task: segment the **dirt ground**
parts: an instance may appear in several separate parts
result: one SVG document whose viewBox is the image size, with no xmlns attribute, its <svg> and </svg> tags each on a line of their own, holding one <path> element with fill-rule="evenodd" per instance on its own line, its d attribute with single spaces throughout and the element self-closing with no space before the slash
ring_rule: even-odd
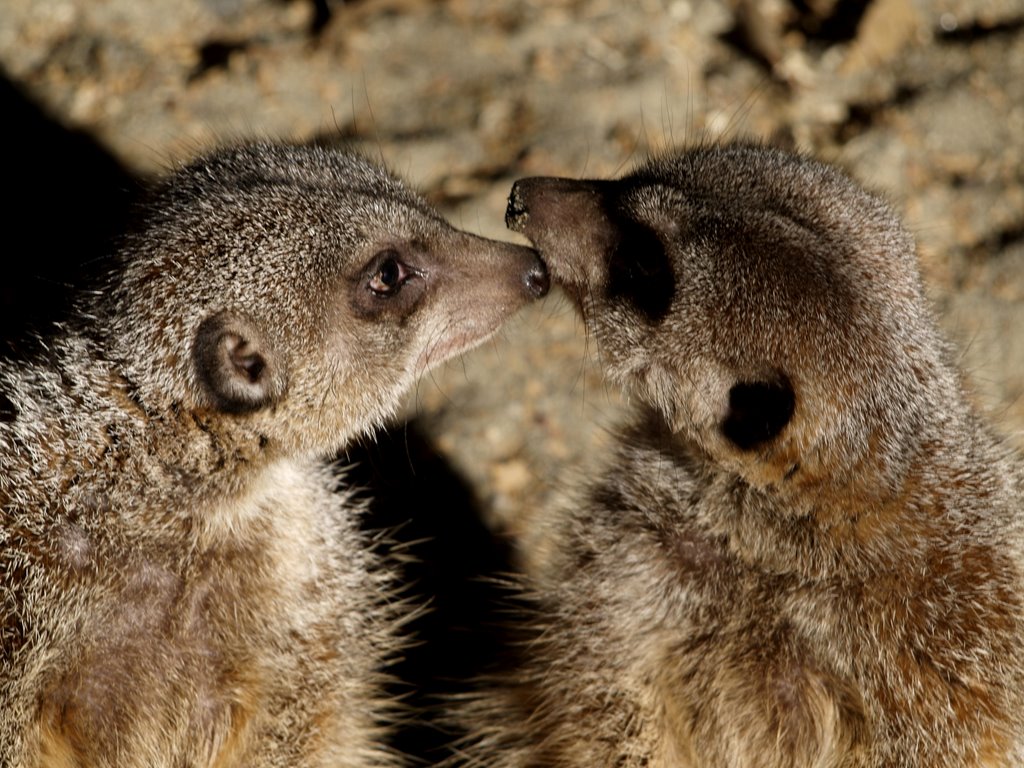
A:
<svg viewBox="0 0 1024 768">
<path fill-rule="evenodd" d="M 1024 3 L 1020 0 L 642 0 L 628 4 L 609 0 L 362 0 L 357 2 L 280 0 L 0 0 L 0 68 L 8 146 L 9 227 L 3 321 L 10 333 L 73 290 L 75 269 L 90 262 L 117 223 L 135 178 L 160 171 L 219 141 L 255 136 L 330 143 L 354 142 L 422 189 L 456 224 L 494 237 L 515 239 L 503 226 L 504 202 L 512 181 L 525 175 L 615 175 L 648 155 L 691 142 L 751 137 L 798 147 L 837 162 L 894 201 L 919 239 L 922 269 L 942 322 L 957 345 L 983 405 L 1011 442 L 1024 448 Z M 567 301 L 556 292 L 512 321 L 501 337 L 435 373 L 410 398 L 406 418 L 372 447 L 349 454 L 361 464 L 354 474 L 396 505 L 384 518 L 392 523 L 426 510 L 435 518 L 428 536 L 460 526 L 513 546 L 570 472 L 586 471 L 623 408 L 622 396 L 602 382 L 597 361 Z M 470 553 L 458 537 L 439 556 L 465 561 L 488 557 L 493 539 Z"/>
</svg>

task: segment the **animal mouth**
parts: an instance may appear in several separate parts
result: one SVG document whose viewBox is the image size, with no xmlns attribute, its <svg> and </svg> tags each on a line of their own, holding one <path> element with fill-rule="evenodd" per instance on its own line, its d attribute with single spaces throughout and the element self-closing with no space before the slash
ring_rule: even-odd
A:
<svg viewBox="0 0 1024 768">
<path fill-rule="evenodd" d="M 494 323 L 493 327 L 483 330 L 476 328 L 472 330 L 463 330 L 448 334 L 434 342 L 428 343 L 418 357 L 415 367 L 417 375 L 421 375 L 444 362 L 472 349 L 481 344 L 494 335 L 499 327 L 499 323 Z"/>
</svg>

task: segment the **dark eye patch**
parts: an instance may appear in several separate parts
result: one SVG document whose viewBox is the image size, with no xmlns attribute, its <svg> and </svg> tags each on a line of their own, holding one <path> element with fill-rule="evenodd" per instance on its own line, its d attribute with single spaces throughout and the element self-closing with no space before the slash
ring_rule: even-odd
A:
<svg viewBox="0 0 1024 768">
<path fill-rule="evenodd" d="M 424 293 L 425 273 L 411 264 L 409 259 L 397 248 L 388 247 L 381 250 L 364 266 L 355 282 L 352 297 L 353 310 L 361 317 L 377 317 L 385 315 L 401 318 L 411 313 Z"/>
<path fill-rule="evenodd" d="M 610 256 L 608 271 L 608 294 L 610 298 L 625 300 L 650 323 L 658 323 L 667 316 L 675 291 L 675 275 L 661 239 L 649 228 L 625 217 L 615 223 L 619 236 Z"/>
<path fill-rule="evenodd" d="M 379 297 L 384 298 L 397 294 L 403 285 L 413 274 L 400 259 L 398 252 L 393 249 L 387 249 L 378 256 L 376 269 L 368 282 L 368 287 L 370 291 Z"/>
</svg>

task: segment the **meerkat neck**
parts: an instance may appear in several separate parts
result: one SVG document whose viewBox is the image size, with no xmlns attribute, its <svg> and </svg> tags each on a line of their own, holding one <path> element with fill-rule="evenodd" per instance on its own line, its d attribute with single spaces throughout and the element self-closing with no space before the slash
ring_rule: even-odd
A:
<svg viewBox="0 0 1024 768">
<path fill-rule="evenodd" d="M 1012 497 L 1013 474 L 996 440 L 982 430 L 952 430 L 942 439 L 926 437 L 915 444 L 895 483 L 891 478 L 873 485 L 860 479 L 855 484 L 801 489 L 798 505 L 791 493 L 779 488 L 753 489 L 734 476 L 721 476 L 717 481 L 737 501 L 722 522 L 732 548 L 750 565 L 773 572 L 789 572 L 807 579 L 860 578 L 863 574 L 906 567 L 907 558 L 926 558 L 941 550 L 956 547 L 957 532 L 966 524 L 982 521 L 984 510 Z"/>
<path fill-rule="evenodd" d="M 139 499 L 153 498 L 152 508 L 179 509 L 183 515 L 222 497 L 243 493 L 264 468 L 280 460 L 273 445 L 251 422 L 216 413 L 186 408 L 174 403 L 156 405 L 142 400 L 121 366 L 98 354 L 94 341 L 72 333 L 51 346 L 49 364 L 35 364 L 37 375 L 19 377 L 32 384 L 19 393 L 20 407 L 34 410 L 40 419 L 35 428 L 45 432 L 51 446 L 68 445 L 67 455 L 77 455 L 86 466 L 50 461 L 35 470 L 57 489 L 72 487 L 76 474 L 101 471 L 110 494 L 135 493 Z M 171 492 L 174 503 L 153 496 Z"/>
</svg>

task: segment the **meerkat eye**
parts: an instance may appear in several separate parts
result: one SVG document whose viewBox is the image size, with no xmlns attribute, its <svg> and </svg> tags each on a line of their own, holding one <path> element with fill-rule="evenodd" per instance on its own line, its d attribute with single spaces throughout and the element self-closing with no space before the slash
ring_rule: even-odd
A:
<svg viewBox="0 0 1024 768">
<path fill-rule="evenodd" d="M 369 290 L 379 297 L 386 297 L 396 294 L 407 280 L 414 274 L 398 257 L 397 251 L 389 249 L 378 254 L 378 263 L 375 270 L 368 283 Z"/>
</svg>

